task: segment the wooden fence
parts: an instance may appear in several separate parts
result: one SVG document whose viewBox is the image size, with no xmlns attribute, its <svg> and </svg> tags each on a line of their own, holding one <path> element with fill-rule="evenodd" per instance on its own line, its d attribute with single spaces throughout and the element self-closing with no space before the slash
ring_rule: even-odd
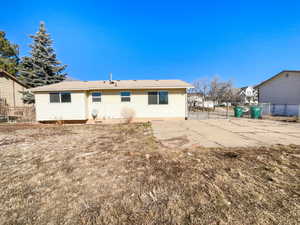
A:
<svg viewBox="0 0 300 225">
<path fill-rule="evenodd" d="M 0 103 L 0 121 L 5 122 L 11 121 L 24 122 L 34 122 L 35 120 L 35 108 L 33 105 L 21 107 L 12 107 L 5 105 L 1 105 Z"/>
</svg>

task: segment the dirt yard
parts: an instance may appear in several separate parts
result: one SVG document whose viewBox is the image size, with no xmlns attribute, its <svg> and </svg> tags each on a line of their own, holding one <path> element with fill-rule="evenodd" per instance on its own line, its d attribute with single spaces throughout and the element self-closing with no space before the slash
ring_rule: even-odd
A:
<svg viewBox="0 0 300 225">
<path fill-rule="evenodd" d="M 0 126 L 0 225 L 33 224 L 39 225 L 48 224 L 92 225 L 97 224 L 117 225 L 122 224 L 152 225 L 168 224 L 189 225 L 204 224 L 229 225 L 278 224 L 286 225 L 293 224 L 300 224 L 300 146 L 293 145 L 283 146 L 235 148 L 208 148 L 200 147 L 178 148 L 186 141 L 179 138 L 171 140 L 174 145 L 166 145 L 154 138 L 150 123 L 141 124 L 103 125 L 71 125 L 67 126 L 49 125 L 20 125 Z"/>
</svg>

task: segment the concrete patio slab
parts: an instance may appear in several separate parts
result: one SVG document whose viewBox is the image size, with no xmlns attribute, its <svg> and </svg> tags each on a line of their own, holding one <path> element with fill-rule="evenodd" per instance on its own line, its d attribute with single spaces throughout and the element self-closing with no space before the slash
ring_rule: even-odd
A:
<svg viewBox="0 0 300 225">
<path fill-rule="evenodd" d="M 240 119 L 232 119 L 228 120 L 224 119 L 208 119 L 206 120 L 169 121 L 153 121 L 152 124 L 154 134 L 156 138 L 160 140 L 163 144 L 178 147 L 201 146 L 208 147 L 243 147 L 279 144 L 295 144 L 300 145 L 300 124 L 294 123 L 290 123 L 262 120 Z M 184 139 L 184 142 L 176 142 L 177 139 Z"/>
</svg>

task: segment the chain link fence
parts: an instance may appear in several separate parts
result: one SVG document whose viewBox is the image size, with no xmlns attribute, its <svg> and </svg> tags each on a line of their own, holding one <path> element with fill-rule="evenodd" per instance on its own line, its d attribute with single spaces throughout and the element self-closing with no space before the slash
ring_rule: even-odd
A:
<svg viewBox="0 0 300 225">
<path fill-rule="evenodd" d="M 256 106 L 259 106 L 261 108 L 261 112 L 262 118 L 273 117 L 295 117 L 300 118 L 300 105 L 294 104 L 278 104 L 264 103 L 260 103 Z M 228 119 L 234 117 L 234 107 L 224 106 L 225 107 L 204 108 L 200 109 L 190 108 L 189 111 L 188 119 L 196 120 L 207 119 Z M 245 106 L 241 106 L 244 110 L 244 118 L 250 118 L 251 116 L 250 109 L 251 105 L 243 105 Z"/>
<path fill-rule="evenodd" d="M 198 110 L 189 110 L 188 117 L 188 119 L 193 120 L 215 119 L 227 119 L 234 116 L 234 114 L 233 107 L 223 106 L 225 107 L 219 107 L 209 108 Z"/>
</svg>

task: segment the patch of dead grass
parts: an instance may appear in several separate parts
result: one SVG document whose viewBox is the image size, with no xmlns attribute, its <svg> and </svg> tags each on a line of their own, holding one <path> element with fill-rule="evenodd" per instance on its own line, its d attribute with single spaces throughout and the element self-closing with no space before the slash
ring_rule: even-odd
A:
<svg viewBox="0 0 300 225">
<path fill-rule="evenodd" d="M 173 143 L 171 147 L 162 145 L 153 138 L 151 127 L 148 123 L 135 124 L 58 126 L 10 130 L 3 135 L 9 138 L 17 137 L 22 141 L 0 146 L 0 224 L 82 224 L 86 225 L 103 224 L 217 224 L 299 224 L 300 192 L 300 146 L 278 146 L 253 148 L 223 148 L 207 149 L 198 147 L 181 150 Z"/>
</svg>

